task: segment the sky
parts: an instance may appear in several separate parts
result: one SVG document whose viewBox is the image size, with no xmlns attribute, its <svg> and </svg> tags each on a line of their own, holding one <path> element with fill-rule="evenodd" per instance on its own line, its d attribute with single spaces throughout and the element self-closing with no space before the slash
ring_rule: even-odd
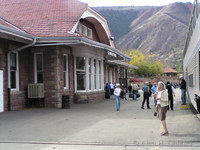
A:
<svg viewBox="0 0 200 150">
<path fill-rule="evenodd" d="M 178 2 L 189 2 L 193 3 L 195 1 L 193 0 L 80 0 L 87 3 L 89 3 L 87 4 L 91 7 L 106 6 L 160 6 L 167 5 L 171 3 Z"/>
</svg>

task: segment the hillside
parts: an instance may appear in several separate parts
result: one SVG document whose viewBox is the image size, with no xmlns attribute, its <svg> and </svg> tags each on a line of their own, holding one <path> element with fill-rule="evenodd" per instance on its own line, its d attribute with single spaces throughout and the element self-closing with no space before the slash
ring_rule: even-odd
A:
<svg viewBox="0 0 200 150">
<path fill-rule="evenodd" d="M 185 40 L 188 28 L 192 5 L 191 3 L 174 3 L 169 5 L 161 7 L 129 7 L 125 9 L 126 7 L 119 9 L 105 9 L 98 10 L 108 21 L 110 25 L 111 31 L 113 35 L 117 37 L 116 46 L 117 48 L 125 50 L 138 49 L 143 52 L 147 54 L 157 54 L 161 59 L 162 57 L 167 66 L 174 67 L 176 63 L 182 61 L 183 51 L 185 43 Z M 113 17 L 117 10 L 117 17 Z M 129 18 L 127 22 L 125 18 Z M 122 32 L 116 32 L 116 30 L 120 31 Z M 111 20 L 115 18 L 115 21 Z M 109 13 L 106 13 L 108 10 Z M 118 15 L 121 13 L 122 15 Z"/>
</svg>

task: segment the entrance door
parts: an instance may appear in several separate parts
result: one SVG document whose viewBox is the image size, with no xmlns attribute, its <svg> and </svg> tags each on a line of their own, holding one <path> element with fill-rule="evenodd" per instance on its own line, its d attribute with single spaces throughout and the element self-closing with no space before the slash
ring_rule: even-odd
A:
<svg viewBox="0 0 200 150">
<path fill-rule="evenodd" d="M 3 92 L 3 71 L 0 70 L 0 112 L 3 112 L 4 110 L 4 105 Z"/>
</svg>

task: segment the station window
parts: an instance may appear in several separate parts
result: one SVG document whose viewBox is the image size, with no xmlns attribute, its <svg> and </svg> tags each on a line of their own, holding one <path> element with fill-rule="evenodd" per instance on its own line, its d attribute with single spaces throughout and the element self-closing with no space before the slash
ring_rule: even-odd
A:
<svg viewBox="0 0 200 150">
<path fill-rule="evenodd" d="M 42 53 L 36 53 L 35 56 L 35 83 L 43 83 L 43 57 Z"/>
<path fill-rule="evenodd" d="M 67 89 L 69 88 L 69 79 L 68 66 L 68 55 L 64 55 L 64 64 L 63 62 L 64 66 L 63 64 L 64 69 L 63 67 L 64 75 L 64 88 Z"/>
<path fill-rule="evenodd" d="M 17 90 L 19 87 L 19 76 L 18 61 L 18 53 L 12 53 L 14 52 L 10 53 L 9 54 L 9 78 L 10 76 L 9 81 L 10 85 L 9 85 L 12 90 Z"/>
<path fill-rule="evenodd" d="M 103 90 L 103 70 L 103 60 L 96 59 L 89 57 L 84 57 L 76 56 L 76 61 L 75 59 L 76 67 L 76 91 L 80 92 L 89 91 L 96 91 Z"/>
<path fill-rule="evenodd" d="M 77 29 L 76 27 L 76 32 L 81 34 L 92 39 L 92 35 L 93 35 L 92 29 L 91 29 L 86 26 L 82 24 L 78 24 Z"/>
<path fill-rule="evenodd" d="M 86 90 L 86 76 L 85 61 L 85 57 L 76 57 L 76 76 L 77 86 L 77 90 L 81 91 L 82 90 Z"/>
</svg>

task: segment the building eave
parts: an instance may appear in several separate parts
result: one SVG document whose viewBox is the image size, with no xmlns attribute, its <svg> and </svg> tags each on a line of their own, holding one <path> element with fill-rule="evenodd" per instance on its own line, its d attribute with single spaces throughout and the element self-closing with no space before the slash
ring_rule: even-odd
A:
<svg viewBox="0 0 200 150">
<path fill-rule="evenodd" d="M 125 55 L 119 50 L 108 45 L 98 42 L 82 37 L 77 37 L 73 36 L 75 37 L 40 37 L 37 41 L 36 46 L 59 45 L 72 45 L 72 46 L 76 44 L 83 44 L 95 47 L 106 50 L 106 51 L 112 55 L 117 55 L 122 58 L 120 59 L 122 60 L 126 60 L 127 62 L 131 58 Z"/>
<path fill-rule="evenodd" d="M 129 64 L 128 63 L 117 60 L 110 60 L 107 62 L 108 64 L 119 65 L 125 68 L 130 69 L 138 69 L 138 67 L 133 65 Z"/>
<path fill-rule="evenodd" d="M 1 25 L 0 26 L 0 38 L 8 39 L 9 40 L 16 41 L 24 43 L 29 43 L 35 40 L 33 39 L 36 38 L 32 35 L 18 30 L 12 29 L 12 28 Z"/>
</svg>

